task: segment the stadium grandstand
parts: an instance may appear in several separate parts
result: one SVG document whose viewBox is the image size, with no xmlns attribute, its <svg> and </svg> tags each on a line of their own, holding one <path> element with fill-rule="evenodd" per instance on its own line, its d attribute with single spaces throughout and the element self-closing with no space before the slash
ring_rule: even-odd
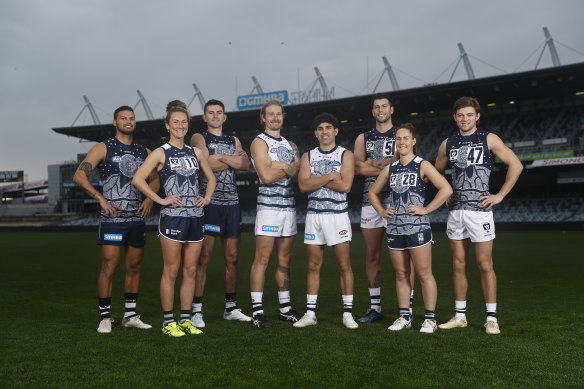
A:
<svg viewBox="0 0 584 389">
<path fill-rule="evenodd" d="M 435 159 L 440 142 L 457 130 L 451 112 L 453 101 L 462 96 L 478 97 L 482 107 L 479 128 L 498 134 L 519 157 L 526 167 L 517 185 L 505 201 L 494 209 L 497 222 L 516 223 L 572 223 L 580 230 L 584 224 L 584 62 L 543 69 L 388 92 L 395 106 L 394 123 L 412 122 L 419 133 L 421 156 L 431 161 Z M 298 144 L 301 153 L 317 145 L 310 124 L 314 116 L 322 112 L 330 112 L 339 118 L 341 126 L 337 142 L 351 150 L 356 137 L 373 126 L 370 105 L 373 95 L 360 96 L 303 104 L 285 106 L 286 118 L 282 135 Z M 93 216 L 75 222 L 83 224 L 97 224 L 98 205 L 73 184 L 72 176 L 78 162 L 83 158 L 80 154 L 77 161 L 60 166 L 60 211 L 64 213 L 80 213 Z M 225 131 L 237 135 L 248 153 L 252 139 L 261 131 L 258 110 L 228 112 L 229 118 L 224 127 Z M 237 176 L 245 223 L 254 224 L 257 175 L 253 172 L 237 172 Z M 166 132 L 162 118 L 138 122 L 134 137 L 136 141 L 152 149 L 166 141 Z M 114 129 L 111 124 L 52 128 L 55 132 L 85 141 L 100 142 L 113 135 Z M 351 219 L 356 223 L 359 218 L 361 179 L 357 176 L 348 200 L 352 206 Z M 504 180 L 506 170 L 496 167 L 492 175 L 492 190 L 496 190 Z M 200 115 L 191 118 L 191 131 L 199 132 L 206 127 Z M 300 221 L 306 205 L 306 195 L 296 190 Z M 433 215 L 432 221 L 439 224 L 446 221 L 447 213 L 444 207 Z M 157 224 L 157 217 L 151 217 L 148 224 Z"/>
</svg>

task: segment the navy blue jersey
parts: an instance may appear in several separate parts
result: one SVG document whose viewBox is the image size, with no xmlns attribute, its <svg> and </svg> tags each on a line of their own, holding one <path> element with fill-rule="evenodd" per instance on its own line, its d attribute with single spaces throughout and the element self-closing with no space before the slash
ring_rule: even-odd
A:
<svg viewBox="0 0 584 389">
<path fill-rule="evenodd" d="M 493 164 L 493 159 L 488 147 L 487 138 L 488 132 L 477 130 L 472 134 L 466 137 L 458 134 L 447 139 L 446 144 L 446 155 L 448 156 L 452 169 L 452 181 L 453 193 L 450 204 L 450 210 L 491 211 L 479 206 L 479 199 L 480 197 L 489 195 L 489 179 Z"/>
<path fill-rule="evenodd" d="M 308 198 L 307 214 L 311 214 L 316 213 L 320 214 L 343 213 L 348 212 L 347 194 L 330 189 L 323 186 L 309 193 Z M 340 172 L 343 158 L 346 149 L 338 145 L 330 151 L 323 151 L 318 147 L 309 151 L 308 155 L 310 170 L 313 175 L 318 176 L 322 176 L 332 172 Z"/>
<path fill-rule="evenodd" d="M 396 127 L 392 127 L 391 129 L 383 133 L 374 128 L 364 134 L 365 159 L 376 159 L 376 160 L 389 158 L 395 155 L 395 139 Z M 368 198 L 368 192 L 375 181 L 377 177 L 375 176 L 365 176 L 362 198 L 362 206 L 367 206 L 371 205 Z M 383 204 L 388 195 L 388 191 L 384 191 L 378 194 Z"/>
<path fill-rule="evenodd" d="M 392 235 L 410 235 L 423 232 L 425 230 L 430 229 L 429 217 L 426 215 L 411 215 L 406 210 L 409 205 L 424 206 L 426 183 L 422 180 L 420 171 L 421 165 L 424 160 L 421 157 L 417 156 L 405 166 L 398 160 L 393 163 L 390 168 L 390 173 L 388 186 L 390 193 L 388 200 L 388 205 L 396 208 L 394 216 L 387 219 L 387 234 Z"/>
<path fill-rule="evenodd" d="M 239 203 L 237 189 L 235 184 L 234 169 L 229 166 L 227 169 L 214 172 L 216 179 L 216 188 L 212 196 L 210 204 L 219 205 L 234 205 Z M 217 136 L 206 131 L 201 134 L 204 138 L 210 155 L 220 154 L 232 156 L 236 148 L 235 138 L 232 136 Z M 203 176 L 201 178 L 201 193 L 206 193 L 207 179 Z"/>
<path fill-rule="evenodd" d="M 182 206 L 174 208 L 170 205 L 162 207 L 161 214 L 170 216 L 193 217 L 199 217 L 203 215 L 203 208 L 196 207 L 195 203 L 199 193 L 199 183 L 200 169 L 199 162 L 192 147 L 185 145 L 181 150 L 168 143 L 161 146 L 165 154 L 165 160 L 163 168 L 159 172 L 159 177 L 166 197 L 173 195 L 179 195 L 182 199 Z"/>
<path fill-rule="evenodd" d="M 138 212 L 143 197 L 139 190 L 131 184 L 132 179 L 136 171 L 147 157 L 147 149 L 141 145 L 134 143 L 128 145 L 124 144 L 114 137 L 106 140 L 104 143 L 106 146 L 106 157 L 102 164 L 98 165 L 98 170 L 103 190 L 103 195 L 107 201 L 120 209 L 115 217 L 108 217 L 102 209 L 101 212 L 100 221 L 109 222 L 130 222 L 143 221 Z"/>
<path fill-rule="evenodd" d="M 258 212 L 259 210 L 295 211 L 295 201 L 290 177 L 286 176 L 275 182 L 270 184 L 263 183 L 260 178 L 258 193 L 257 206 Z M 257 137 L 264 141 L 268 148 L 268 155 L 272 161 L 277 161 L 284 162 L 289 164 L 293 162 L 294 156 L 294 152 L 290 143 L 283 137 L 275 138 L 265 133 L 261 133 Z"/>
</svg>

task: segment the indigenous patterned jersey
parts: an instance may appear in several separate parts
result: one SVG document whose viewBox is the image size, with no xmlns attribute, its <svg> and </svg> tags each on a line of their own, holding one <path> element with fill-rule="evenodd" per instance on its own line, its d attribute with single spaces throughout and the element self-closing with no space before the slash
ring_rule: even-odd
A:
<svg viewBox="0 0 584 389">
<path fill-rule="evenodd" d="M 216 188 L 212 196 L 210 204 L 219 205 L 234 205 L 239 203 L 237 188 L 235 184 L 234 169 L 229 166 L 227 169 L 214 172 L 216 179 Z M 206 131 L 201 134 L 204 138 L 209 151 L 209 155 L 220 154 L 232 156 L 236 148 L 235 139 L 233 136 L 217 136 Z M 203 176 L 201 178 L 201 193 L 206 193 L 207 179 Z"/>
<path fill-rule="evenodd" d="M 271 210 L 286 211 L 290 212 L 295 211 L 295 200 L 290 180 L 287 176 L 271 184 L 264 184 L 260 178 L 257 203 L 257 211 L 264 210 Z M 265 133 L 261 133 L 256 137 L 262 140 L 267 144 L 269 157 L 273 161 L 278 161 L 286 163 L 292 163 L 294 158 L 294 152 L 290 143 L 283 137 L 275 138 Z"/>
<path fill-rule="evenodd" d="M 452 169 L 452 181 L 453 193 L 450 203 L 450 210 L 466 210 L 490 212 L 491 211 L 479 206 L 479 199 L 480 197 L 489 195 L 489 179 L 493 164 L 493 159 L 488 147 L 487 140 L 488 132 L 477 130 L 472 134 L 466 137 L 458 134 L 447 139 L 446 148 L 446 155 L 448 156 Z"/>
<path fill-rule="evenodd" d="M 365 159 L 385 159 L 394 156 L 395 152 L 395 136 L 396 128 L 392 127 L 391 129 L 384 133 L 379 132 L 376 128 L 372 129 L 364 134 Z M 365 176 L 362 198 L 362 206 L 367 206 L 371 205 L 368 198 L 368 192 L 375 181 L 377 177 L 375 176 Z M 385 203 L 385 200 L 388 195 L 388 191 L 383 191 L 379 196 L 382 203 Z"/>
<path fill-rule="evenodd" d="M 426 215 L 411 215 L 406 210 L 409 205 L 424 206 L 425 198 L 425 182 L 422 180 L 420 172 L 421 165 L 424 160 L 421 157 L 417 156 L 405 166 L 398 160 L 391 165 L 388 185 L 390 192 L 388 205 L 396 208 L 394 216 L 387 219 L 387 233 L 393 235 L 409 235 L 420 233 L 425 230 L 430 229 L 429 217 Z"/>
<path fill-rule="evenodd" d="M 160 181 L 166 197 L 173 195 L 179 195 L 182 200 L 182 205 L 178 207 L 166 206 L 162 207 L 160 213 L 168 216 L 195 217 L 201 217 L 203 214 L 203 208 L 196 207 L 195 203 L 199 193 L 199 181 L 200 171 L 199 162 L 192 147 L 185 145 L 181 150 L 168 143 L 161 146 L 165 154 L 165 160 L 163 168 L 159 172 Z"/>
<path fill-rule="evenodd" d="M 109 222 L 134 222 L 143 220 L 138 213 L 143 197 L 139 190 L 131 184 L 132 179 L 136 171 L 143 162 L 147 156 L 147 151 L 145 147 L 135 143 L 128 145 L 122 143 L 114 137 L 109 139 L 104 142 L 106 146 L 106 157 L 102 164 L 98 166 L 98 170 L 103 190 L 103 195 L 107 201 L 120 209 L 115 217 L 108 217 L 103 210 L 101 210 L 100 221 Z"/>
<path fill-rule="evenodd" d="M 325 187 L 321 187 L 309 193 L 308 198 L 307 214 L 316 213 L 321 214 L 340 213 L 344 213 L 348 211 L 347 194 L 343 192 L 339 192 Z M 346 149 L 338 145 L 330 151 L 323 151 L 318 147 L 309 151 L 308 155 L 310 170 L 313 175 L 318 176 L 322 176 L 332 172 L 340 172 L 344 153 Z"/>
</svg>

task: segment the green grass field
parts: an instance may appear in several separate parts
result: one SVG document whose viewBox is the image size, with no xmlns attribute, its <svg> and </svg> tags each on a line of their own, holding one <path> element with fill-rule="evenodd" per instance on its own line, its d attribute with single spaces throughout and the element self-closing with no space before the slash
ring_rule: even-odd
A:
<svg viewBox="0 0 584 389">
<path fill-rule="evenodd" d="M 584 235 L 580 232 L 500 232 L 495 243 L 495 267 L 498 275 L 499 297 L 498 313 L 502 334 L 490 337 L 482 332 L 485 312 L 478 272 L 473 261 L 469 267 L 468 328 L 427 335 L 417 333 L 424 313 L 419 289 L 414 302 L 415 328 L 392 334 L 386 328 L 395 319 L 397 310 L 392 269 L 385 251 L 382 294 L 385 319 L 350 331 L 341 325 L 342 305 L 336 267 L 327 249 L 317 310 L 319 325 L 299 330 L 277 319 L 277 297 L 273 279 L 273 263 L 269 267 L 263 307 L 275 326 L 271 329 L 256 329 L 248 323 L 222 321 L 223 302 L 222 253 L 219 245 L 209 270 L 204 309 L 207 326 L 203 335 L 171 339 L 160 333 L 161 315 L 158 287 L 162 267 L 159 243 L 154 234 L 150 234 L 143 267 L 139 311 L 145 321 L 154 325 L 152 330 L 125 329 L 119 325 L 123 310 L 123 272 L 118 272 L 114 285 L 112 313 L 116 320 L 113 334 L 103 335 L 96 333 L 99 318 L 95 288 L 99 264 L 99 250 L 95 243 L 96 233 L 0 232 L 0 261 L 2 314 L 0 318 L 0 384 L 1 388 L 71 387 L 90 388 L 121 387 L 372 387 L 419 388 L 584 388 L 584 298 L 582 249 Z M 453 315 L 450 255 L 445 234 L 435 233 L 434 270 L 439 290 L 437 317 L 440 323 Z M 362 256 L 361 232 L 355 232 L 351 251 L 355 281 L 354 316 L 359 317 L 368 307 L 369 301 Z M 248 278 L 254 249 L 253 236 L 248 232 L 243 236 L 239 274 L 238 303 L 247 314 L 251 309 Z M 292 303 L 301 312 L 305 311 L 306 257 L 301 239 L 297 239 L 292 275 Z"/>
</svg>

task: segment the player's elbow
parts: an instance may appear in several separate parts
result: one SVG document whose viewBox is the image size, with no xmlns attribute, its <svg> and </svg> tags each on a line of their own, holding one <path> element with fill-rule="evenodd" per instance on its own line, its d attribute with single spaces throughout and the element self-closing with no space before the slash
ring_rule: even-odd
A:
<svg viewBox="0 0 584 389">
<path fill-rule="evenodd" d="M 305 180 L 301 178 L 298 178 L 298 185 L 301 192 L 307 192 L 311 190 L 307 187 Z"/>
</svg>

